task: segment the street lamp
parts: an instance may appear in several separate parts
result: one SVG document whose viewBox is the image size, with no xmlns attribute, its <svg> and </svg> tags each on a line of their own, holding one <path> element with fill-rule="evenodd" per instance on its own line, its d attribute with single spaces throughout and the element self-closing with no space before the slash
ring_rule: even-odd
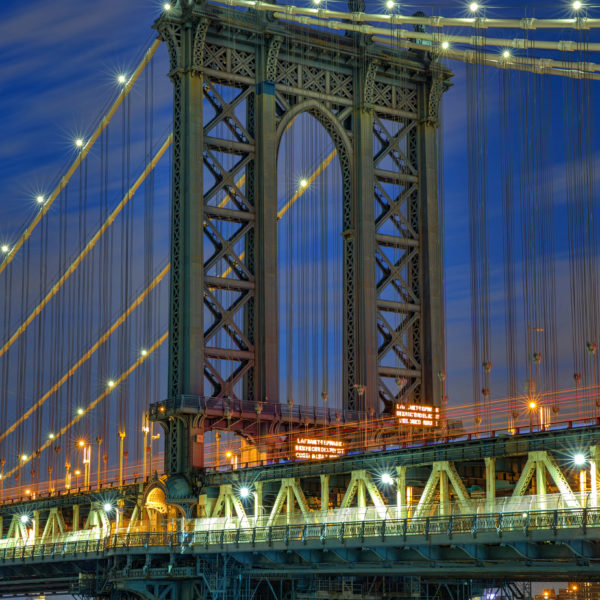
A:
<svg viewBox="0 0 600 600">
<path fill-rule="evenodd" d="M 530 400 L 528 404 L 529 412 L 529 417 L 530 425 L 529 423 L 530 431 L 531 432 L 533 428 L 533 416 L 537 407 L 537 405 L 535 401 L 534 400 Z"/>
</svg>

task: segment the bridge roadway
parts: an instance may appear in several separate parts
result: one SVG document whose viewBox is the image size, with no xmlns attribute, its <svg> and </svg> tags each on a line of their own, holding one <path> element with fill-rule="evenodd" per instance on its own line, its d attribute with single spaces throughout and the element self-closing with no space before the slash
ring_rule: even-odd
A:
<svg viewBox="0 0 600 600">
<path fill-rule="evenodd" d="M 587 427 L 422 446 L 339 458 L 325 462 L 289 463 L 260 468 L 204 473 L 198 477 L 193 518 L 183 516 L 188 498 L 173 498 L 174 489 L 162 479 L 123 488 L 7 504 L 0 507 L 4 523 L 0 549 L 0 594 L 77 590 L 93 584 L 95 593 L 123 581 L 198 579 L 209 585 L 215 564 L 227 558 L 240 573 L 286 579 L 315 575 L 384 575 L 480 579 L 501 578 L 543 580 L 600 579 L 600 510 L 595 476 L 600 425 Z M 495 485 L 486 482 L 486 495 L 478 494 L 471 474 L 476 464 L 499 485 L 491 465 L 502 463 L 506 473 L 519 464 L 518 480 L 496 495 Z M 593 488 L 583 493 L 572 491 L 580 470 L 569 466 L 574 452 L 585 453 Z M 422 491 L 419 498 L 405 503 L 406 481 Z M 382 472 L 394 474 L 391 484 L 381 483 Z M 323 511 L 315 502 L 320 498 L 329 508 Z M 532 494 L 532 478 L 539 493 Z M 330 492 L 344 488 L 342 496 Z"/>
</svg>

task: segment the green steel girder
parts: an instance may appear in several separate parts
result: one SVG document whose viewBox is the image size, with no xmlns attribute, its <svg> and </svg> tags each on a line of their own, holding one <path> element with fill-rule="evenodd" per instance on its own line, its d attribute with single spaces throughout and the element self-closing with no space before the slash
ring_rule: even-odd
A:
<svg viewBox="0 0 600 600">
<path fill-rule="evenodd" d="M 287 478 L 298 478 L 317 477 L 322 474 L 343 474 L 361 470 L 379 470 L 383 467 L 406 465 L 414 467 L 428 465 L 438 461 L 449 461 L 457 463 L 469 461 L 481 461 L 486 457 L 495 457 L 522 456 L 532 451 L 549 451 L 570 458 L 574 448 L 589 448 L 596 443 L 600 435 L 600 425 L 595 424 L 584 427 L 540 432 L 515 436 L 507 436 L 488 438 L 462 439 L 446 442 L 442 440 L 413 446 L 346 456 L 329 461 L 286 463 L 231 471 L 207 472 L 204 476 L 205 485 L 216 486 L 227 483 L 235 483 L 249 481 L 272 481 Z"/>
<path fill-rule="evenodd" d="M 236 485 L 259 482 L 278 482 L 286 478 L 298 479 L 317 478 L 323 474 L 344 476 L 360 470 L 375 471 L 402 465 L 425 468 L 436 461 L 451 461 L 457 464 L 464 462 L 472 464 L 487 457 L 502 458 L 516 456 L 523 456 L 532 451 L 547 451 L 570 458 L 574 448 L 587 448 L 595 444 L 600 436 L 600 425 L 592 425 L 585 427 L 533 433 L 516 436 L 453 441 L 446 443 L 428 444 L 365 454 L 345 456 L 330 461 L 287 463 L 229 471 L 207 472 L 197 481 L 199 490 L 231 484 Z M 76 505 L 89 506 L 97 502 L 105 502 L 107 497 L 125 500 L 126 506 L 132 507 L 143 494 L 145 487 L 141 483 L 120 488 L 107 488 L 106 491 L 55 496 L 0 505 L 0 516 L 7 518 L 15 514 L 32 513 L 36 510 L 47 511 L 53 507 L 66 508 Z"/>
<path fill-rule="evenodd" d="M 68 508 L 76 505 L 85 506 L 90 506 L 95 503 L 116 502 L 122 500 L 129 506 L 134 504 L 139 496 L 143 491 L 145 484 L 129 484 L 122 487 L 109 487 L 99 491 L 59 494 L 33 499 L 17 500 L 0 504 L 0 517 L 9 517 L 14 514 L 33 513 L 33 511 L 45 511 L 54 508 Z"/>
</svg>

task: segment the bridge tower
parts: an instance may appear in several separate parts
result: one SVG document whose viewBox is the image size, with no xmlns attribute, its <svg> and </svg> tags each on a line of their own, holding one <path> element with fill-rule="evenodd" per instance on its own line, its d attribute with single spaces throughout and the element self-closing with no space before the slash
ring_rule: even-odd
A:
<svg viewBox="0 0 600 600">
<path fill-rule="evenodd" d="M 154 24 L 169 49 L 174 108 L 169 367 L 169 396 L 164 413 L 156 417 L 166 429 L 166 472 L 186 475 L 202 468 L 204 423 L 201 411 L 185 410 L 199 398 L 233 399 L 252 403 L 279 403 L 277 265 L 277 150 L 284 129 L 298 114 L 309 113 L 325 127 L 337 150 L 342 171 L 343 221 L 343 342 L 344 348 L 343 399 L 345 410 L 390 411 L 396 398 L 440 406 L 443 341 L 441 271 L 437 184 L 436 132 L 439 100 L 449 75 L 423 46 L 423 51 L 411 51 L 379 43 L 362 34 L 327 33 L 287 24 L 270 12 L 219 7 L 197 0 L 179 1 Z M 357 388 L 366 390 L 359 403 Z"/>
</svg>

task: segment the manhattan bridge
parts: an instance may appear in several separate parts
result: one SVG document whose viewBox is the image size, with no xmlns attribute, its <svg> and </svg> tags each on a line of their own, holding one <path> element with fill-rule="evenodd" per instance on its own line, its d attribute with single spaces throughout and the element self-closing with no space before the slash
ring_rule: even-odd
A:
<svg viewBox="0 0 600 600">
<path fill-rule="evenodd" d="M 251 0 L 179 0 L 165 4 L 153 26 L 156 38 L 133 70 L 118 75 L 119 91 L 86 134 L 74 140 L 74 155 L 51 189 L 37 195 L 34 218 L 0 246 L 0 401 L 0 595 L 17 597 L 57 593 L 83 598 L 166 600 L 258 600 L 462 598 L 528 598 L 530 581 L 600 581 L 600 369 L 597 347 L 600 337 L 598 141 L 595 125 L 600 19 L 584 1 L 564 5 L 558 18 L 496 17 L 475 2 L 447 14 L 354 0 L 293 5 Z M 447 287 L 442 120 L 445 102 L 458 85 L 465 86 L 468 169 L 462 192 L 468 203 L 459 234 L 468 242 L 469 256 L 462 287 L 471 326 L 469 388 L 449 395 L 452 355 L 464 351 L 446 343 Z M 168 88 L 173 118 L 166 132 L 158 126 L 158 95 Z M 452 67 L 463 63 L 467 78 L 456 81 Z"/>
</svg>

